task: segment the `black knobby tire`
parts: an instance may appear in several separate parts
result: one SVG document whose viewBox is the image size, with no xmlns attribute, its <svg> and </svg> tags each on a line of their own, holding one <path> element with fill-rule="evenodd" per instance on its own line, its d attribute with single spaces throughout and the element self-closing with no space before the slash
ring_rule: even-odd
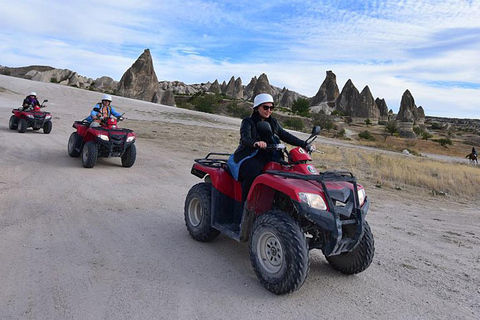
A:
<svg viewBox="0 0 480 320">
<path fill-rule="evenodd" d="M 81 140 L 82 142 L 82 137 L 76 132 L 72 132 L 72 134 L 70 135 L 67 147 L 67 149 L 69 156 L 74 157 L 79 157 L 81 153 L 79 150 L 80 150 Z"/>
<path fill-rule="evenodd" d="M 49 134 L 51 132 L 52 128 L 52 123 L 53 122 L 49 121 L 44 124 L 43 129 L 44 134 Z"/>
<path fill-rule="evenodd" d="M 339 255 L 326 257 L 327 260 L 334 269 L 348 275 L 360 273 L 369 267 L 374 257 L 374 238 L 368 223 L 365 220 L 364 225 L 364 233 L 362 238 L 354 250 L 348 253 L 343 253 Z M 347 236 L 353 236 L 354 232 L 353 229 Z"/>
<path fill-rule="evenodd" d="M 257 277 L 266 289 L 278 295 L 292 292 L 299 289 L 304 283 L 309 271 L 309 252 L 307 242 L 304 234 L 298 223 L 286 213 L 282 211 L 272 210 L 258 217 L 255 221 L 252 230 L 249 247 L 251 262 Z"/>
<path fill-rule="evenodd" d="M 10 130 L 14 130 L 17 129 L 18 123 L 18 118 L 14 115 L 12 115 L 9 120 L 9 128 Z"/>
<path fill-rule="evenodd" d="M 18 125 L 17 128 L 19 133 L 24 133 L 26 131 L 27 127 L 27 121 L 25 119 L 21 119 L 18 121 Z"/>
<path fill-rule="evenodd" d="M 82 163 L 83 167 L 88 168 L 93 168 L 95 165 L 97 161 L 98 155 L 98 146 L 96 142 L 90 141 L 84 145 L 84 146 L 82 150 Z"/>
<path fill-rule="evenodd" d="M 121 158 L 122 166 L 125 167 L 132 167 L 135 162 L 136 158 L 136 148 L 135 144 L 133 144 L 127 148 Z"/>
<path fill-rule="evenodd" d="M 211 227 L 211 185 L 204 182 L 195 185 L 190 189 L 185 200 L 184 213 L 185 221 L 188 232 L 195 240 L 203 242 L 213 241 L 220 233 L 219 231 Z"/>
</svg>

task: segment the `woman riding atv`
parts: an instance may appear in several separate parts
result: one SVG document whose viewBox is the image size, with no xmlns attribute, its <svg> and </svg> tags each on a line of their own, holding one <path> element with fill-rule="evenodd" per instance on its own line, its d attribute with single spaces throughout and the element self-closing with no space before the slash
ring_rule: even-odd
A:
<svg viewBox="0 0 480 320">
<path fill-rule="evenodd" d="M 29 111 L 33 110 L 35 106 L 41 107 L 40 106 L 40 104 L 37 98 L 37 96 L 36 92 L 31 92 L 23 101 L 21 110 L 25 111 Z"/>
<path fill-rule="evenodd" d="M 101 102 L 97 103 L 93 108 L 90 114 L 86 119 L 87 122 L 89 122 L 91 127 L 97 127 L 101 125 L 102 120 L 106 120 L 112 115 L 118 118 L 121 118 L 122 114 L 118 113 L 111 104 L 112 100 L 111 96 L 107 94 L 104 94 Z"/>
<path fill-rule="evenodd" d="M 250 117 L 243 119 L 240 130 L 240 142 L 238 147 L 229 162 L 229 166 L 234 177 L 242 183 L 242 200 L 245 201 L 251 186 L 256 177 L 261 174 L 264 166 L 270 161 L 275 160 L 280 156 L 276 151 L 266 150 L 268 144 L 280 143 L 278 141 L 270 141 L 272 137 L 261 137 L 256 128 L 257 123 L 261 121 L 267 121 L 270 125 L 275 136 L 292 145 L 301 147 L 308 150 L 315 147 L 309 145 L 304 141 L 294 136 L 282 128 L 276 119 L 271 116 L 274 108 L 274 101 L 272 95 L 265 93 L 260 93 L 254 99 L 253 112 Z"/>
</svg>

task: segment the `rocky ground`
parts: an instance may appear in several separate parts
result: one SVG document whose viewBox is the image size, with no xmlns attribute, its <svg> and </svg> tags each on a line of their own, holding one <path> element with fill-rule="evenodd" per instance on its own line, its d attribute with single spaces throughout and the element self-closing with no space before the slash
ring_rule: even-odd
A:
<svg viewBox="0 0 480 320">
<path fill-rule="evenodd" d="M 134 129 L 139 134 L 137 163 L 129 170 L 120 166 L 120 159 L 101 159 L 94 169 L 83 169 L 80 159 L 69 157 L 66 149 L 73 121 L 84 118 L 101 94 L 50 83 L 41 83 L 0 75 L 0 191 L 0 319 L 290 319 L 294 318 L 311 319 L 480 319 L 480 232 L 478 228 L 480 213 L 467 201 L 428 197 L 406 192 L 400 194 L 387 190 L 367 187 L 372 209 L 367 217 L 374 235 L 376 251 L 373 263 L 365 272 L 354 276 L 346 276 L 333 271 L 319 251 L 312 251 L 309 276 L 301 289 L 290 295 L 276 296 L 265 290 L 256 278 L 250 264 L 247 246 L 221 236 L 211 243 L 199 243 L 190 238 L 183 222 L 183 203 L 189 188 L 200 180 L 190 174 L 192 159 L 203 156 L 210 151 L 231 152 L 238 139 L 239 120 L 214 116 L 114 96 L 114 105 L 129 118 L 120 125 Z M 7 129 L 12 107 L 18 107 L 25 95 L 34 89 L 41 99 L 49 99 L 47 110 L 53 114 L 53 130 L 49 135 L 29 130 L 23 134 Z"/>
</svg>

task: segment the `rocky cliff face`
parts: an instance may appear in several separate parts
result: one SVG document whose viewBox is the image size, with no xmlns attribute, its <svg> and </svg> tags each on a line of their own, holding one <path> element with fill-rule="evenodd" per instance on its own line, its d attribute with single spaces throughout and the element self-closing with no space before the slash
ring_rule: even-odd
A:
<svg viewBox="0 0 480 320">
<path fill-rule="evenodd" d="M 375 102 L 379 110 L 379 121 L 389 121 L 389 113 L 388 108 L 386 104 L 385 99 L 376 98 Z"/>
<path fill-rule="evenodd" d="M 117 93 L 122 96 L 151 102 L 160 103 L 158 93 L 160 89 L 159 83 L 153 66 L 153 61 L 149 49 L 145 49 L 144 51 L 131 67 L 125 72 L 120 81 L 117 88 Z"/>
<path fill-rule="evenodd" d="M 336 75 L 331 71 L 326 71 L 326 77 L 315 96 L 310 98 L 285 88 L 279 88 L 270 84 L 267 75 L 263 73 L 258 78 L 254 76 L 245 87 L 242 83 L 242 79 L 232 76 L 228 83 L 219 84 L 218 80 L 199 84 L 186 84 L 180 81 L 158 81 L 149 49 L 145 49 L 143 53 L 125 73 L 119 83 L 108 77 L 102 77 L 95 80 L 81 76 L 74 72 L 66 69 L 62 70 L 44 66 L 35 66 L 16 68 L 0 67 L 0 73 L 39 81 L 54 82 L 77 87 L 111 93 L 142 100 L 175 106 L 174 95 L 190 95 L 208 92 L 223 94 L 229 98 L 252 102 L 255 95 L 259 93 L 268 93 L 272 95 L 276 104 L 280 106 L 290 108 L 298 98 L 310 99 L 311 112 L 318 112 L 322 110 L 327 114 L 337 111 L 351 117 L 353 121 L 364 122 L 368 117 L 372 122 L 381 121 L 387 121 L 393 118 L 393 112 L 388 110 L 385 100 L 378 98 L 374 100 L 372 93 L 367 85 L 360 94 L 350 78 L 345 84 L 340 93 L 336 81 Z M 415 106 L 413 98 L 407 89 L 402 99 L 400 110 L 397 117 L 400 122 L 414 122 L 420 125 L 424 123 L 425 115 L 424 108 Z"/>
<path fill-rule="evenodd" d="M 348 79 L 341 92 L 336 100 L 335 105 L 335 109 L 346 115 L 352 115 L 354 111 L 355 106 L 359 96 L 359 92 L 350 79 Z"/>
<path fill-rule="evenodd" d="M 327 71 L 325 79 L 321 85 L 317 93 L 311 100 L 310 105 L 313 111 L 322 110 L 331 112 L 335 106 L 335 102 L 339 95 L 339 90 L 336 81 L 336 75 L 331 71 Z"/>
<path fill-rule="evenodd" d="M 409 90 L 406 90 L 402 96 L 400 107 L 399 111 L 397 115 L 397 120 L 401 122 L 410 122 L 418 124 L 423 123 L 425 119 L 425 115 L 424 111 L 422 107 L 417 107 L 414 99 L 412 95 Z"/>
<path fill-rule="evenodd" d="M 416 135 L 413 131 L 413 124 L 423 126 L 425 121 L 425 115 L 423 109 L 416 106 L 415 101 L 412 95 L 409 90 L 406 90 L 402 96 L 400 107 L 396 120 L 399 121 L 400 128 L 399 133 L 401 137 L 415 139 Z"/>
</svg>

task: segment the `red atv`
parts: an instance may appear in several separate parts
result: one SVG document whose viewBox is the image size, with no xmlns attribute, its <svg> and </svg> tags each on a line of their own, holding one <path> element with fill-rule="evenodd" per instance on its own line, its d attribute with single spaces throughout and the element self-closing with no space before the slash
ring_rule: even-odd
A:
<svg viewBox="0 0 480 320">
<path fill-rule="evenodd" d="M 51 119 L 52 117 L 50 113 L 41 111 L 41 107 L 42 108 L 46 107 L 45 104 L 49 100 L 44 100 L 41 106 L 34 106 L 33 108 L 25 110 L 22 108 L 12 110 L 13 115 L 10 117 L 9 124 L 9 128 L 13 130 L 17 129 L 19 133 L 24 133 L 28 127 L 32 127 L 33 130 L 38 130 L 43 128 L 43 132 L 46 134 L 50 133 L 52 129 L 52 124 Z"/>
<path fill-rule="evenodd" d="M 204 242 L 211 241 L 221 233 L 240 242 L 249 242 L 250 259 L 254 270 L 261 283 L 270 291 L 276 294 L 290 293 L 300 288 L 306 279 L 309 269 L 309 249 L 320 249 L 332 267 L 345 274 L 355 274 L 363 271 L 371 264 L 374 254 L 374 238 L 365 217 L 370 205 L 363 186 L 357 183 L 352 173 L 344 171 L 328 171 L 319 173 L 314 166 L 308 163 L 311 159 L 311 152 L 298 147 L 288 152 L 284 145 L 278 143 L 267 148 L 279 151 L 287 161 L 271 162 L 265 166 L 264 173 L 257 177 L 250 190 L 246 202 L 242 202 L 242 185 L 232 177 L 227 163 L 228 153 L 210 153 L 205 158 L 196 160 L 190 172 L 205 181 L 193 186 L 187 194 L 184 210 L 186 226 L 191 236 L 196 240 Z M 257 131 L 273 135 L 269 123 L 261 121 L 257 127 Z M 320 127 L 315 127 L 306 142 L 312 143 L 320 131 Z"/>
<path fill-rule="evenodd" d="M 136 157 L 136 148 L 135 144 L 136 136 L 132 130 L 117 127 L 117 118 L 113 117 L 102 120 L 101 125 L 97 127 L 90 127 L 90 123 L 85 120 L 81 121 L 75 121 L 73 126 L 78 131 L 71 133 L 68 143 L 68 154 L 72 157 L 77 157 L 82 156 L 82 163 L 85 168 L 91 168 L 95 166 L 98 157 L 121 157 L 122 167 L 131 167 L 135 163 Z M 124 119 L 120 116 L 118 120 Z"/>
</svg>

